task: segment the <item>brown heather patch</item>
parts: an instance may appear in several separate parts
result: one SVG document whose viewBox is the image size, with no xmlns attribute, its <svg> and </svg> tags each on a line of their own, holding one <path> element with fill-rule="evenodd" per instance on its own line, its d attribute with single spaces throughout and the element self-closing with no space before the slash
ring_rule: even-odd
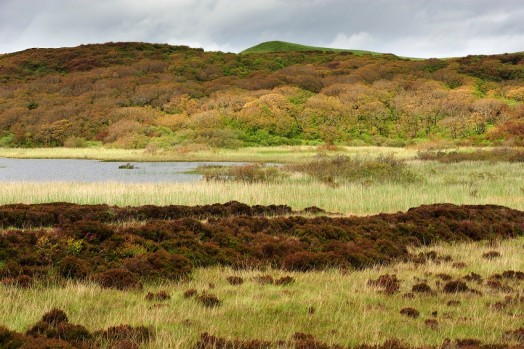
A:
<svg viewBox="0 0 524 349">
<path fill-rule="evenodd" d="M 514 340 L 522 344 L 524 344 L 524 327 L 521 327 L 521 328 L 511 331 L 509 331 L 505 332 L 506 337 L 511 340 Z"/>
<path fill-rule="evenodd" d="M 234 202 L 224 204 L 190 207 L 180 206 L 149 206 L 122 208 L 99 205 L 50 204 L 40 205 L 14 205 L 0 206 L 0 225 L 26 226 L 57 224 L 55 229 L 26 231 L 10 230 L 0 235 L 1 254 L 0 281 L 11 284 L 22 275 L 35 279 L 51 274 L 72 279 L 91 278 L 103 287 L 122 289 L 139 288 L 141 283 L 149 281 L 178 280 L 187 278 L 196 266 L 230 266 L 235 268 L 271 266 L 288 270 L 305 272 L 333 267 L 345 269 L 358 269 L 410 259 L 409 246 L 420 246 L 438 242 L 471 241 L 516 237 L 523 234 L 524 213 L 498 206 L 458 206 L 447 204 L 421 206 L 401 213 L 361 217 L 319 217 L 309 218 L 293 216 L 267 218 L 258 215 L 290 213 L 281 206 L 249 206 Z M 440 256 L 434 250 L 415 256 L 420 262 L 445 263 L 452 259 L 448 256 Z M 380 286 L 387 295 L 397 292 L 396 283 L 392 280 Z M 143 224 L 111 224 L 118 219 L 125 223 L 134 218 Z"/>
<path fill-rule="evenodd" d="M 289 276 L 285 276 L 280 278 L 276 280 L 275 280 L 274 284 L 277 285 L 287 285 L 295 282 L 295 280 L 293 277 Z"/>
<path fill-rule="evenodd" d="M 419 293 L 425 293 L 429 294 L 433 292 L 433 291 L 430 286 L 426 283 L 421 283 L 414 285 L 412 288 L 412 292 Z"/>
<path fill-rule="evenodd" d="M 471 273 L 463 277 L 464 280 L 470 282 L 475 282 L 479 284 L 480 284 L 484 281 L 483 280 L 482 276 L 476 273 L 472 272 Z"/>
<path fill-rule="evenodd" d="M 450 281 L 445 284 L 443 288 L 443 291 L 447 293 L 457 293 L 466 292 L 470 291 L 470 289 L 464 281 L 458 280 L 453 280 L 455 281 Z"/>
<path fill-rule="evenodd" d="M 0 348 L 14 349 L 88 349 L 105 347 L 110 348 L 120 348 L 125 349 L 138 348 L 140 344 L 151 341 L 154 337 L 154 333 L 150 328 L 144 327 L 134 327 L 127 325 L 122 325 L 91 333 L 83 326 L 69 323 L 67 315 L 61 309 L 53 309 L 44 315 L 40 321 L 35 324 L 24 334 L 19 333 L 9 330 L 4 327 L 0 327 Z"/>
<path fill-rule="evenodd" d="M 230 276 L 226 278 L 230 285 L 239 285 L 243 284 L 244 281 L 243 278 L 236 276 Z"/>
<path fill-rule="evenodd" d="M 103 288 L 113 288 L 118 290 L 122 290 L 141 289 L 142 285 L 139 280 L 137 276 L 133 273 L 125 269 L 119 268 L 121 269 L 111 269 L 107 271 L 97 274 L 95 277 L 96 282 Z"/>
<path fill-rule="evenodd" d="M 501 256 L 500 252 L 496 251 L 491 251 L 484 253 L 482 256 L 482 258 L 489 260 L 494 260 L 492 259 L 500 258 Z"/>
<path fill-rule="evenodd" d="M 417 318 L 420 316 L 420 312 L 416 309 L 411 307 L 407 307 L 400 310 L 400 314 L 405 316 L 413 318 Z"/>
<path fill-rule="evenodd" d="M 462 262 L 454 262 L 452 265 L 453 268 L 459 269 L 463 269 L 467 267 L 466 263 Z"/>
<path fill-rule="evenodd" d="M 150 292 L 149 291 L 145 298 L 145 299 L 149 301 L 163 301 L 171 299 L 171 297 L 167 291 L 161 291 L 154 293 Z"/>
<path fill-rule="evenodd" d="M 206 307 L 212 308 L 215 307 L 219 306 L 222 304 L 222 300 L 221 302 L 216 295 L 210 293 L 204 292 L 199 295 L 197 295 L 195 299 L 200 303 Z"/>
<path fill-rule="evenodd" d="M 383 293 L 387 295 L 391 295 L 400 291 L 400 280 L 398 280 L 396 275 L 392 274 L 386 274 L 385 275 L 381 275 L 378 279 L 374 280 L 368 280 L 368 286 L 380 288 Z"/>
<path fill-rule="evenodd" d="M 438 330 L 439 328 L 439 324 L 438 320 L 434 319 L 426 319 L 424 322 L 425 325 L 433 330 Z"/>
<path fill-rule="evenodd" d="M 185 298 L 189 298 L 197 296 L 198 293 L 196 289 L 189 289 L 185 291 L 184 290 L 183 297 Z"/>
<path fill-rule="evenodd" d="M 274 280 L 272 276 L 270 275 L 262 275 L 254 278 L 254 281 L 261 285 L 272 284 L 274 283 Z"/>
</svg>

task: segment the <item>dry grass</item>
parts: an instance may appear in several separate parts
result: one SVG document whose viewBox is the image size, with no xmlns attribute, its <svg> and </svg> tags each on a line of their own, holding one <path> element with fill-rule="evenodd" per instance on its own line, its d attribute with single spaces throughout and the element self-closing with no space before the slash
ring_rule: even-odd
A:
<svg viewBox="0 0 524 349">
<path fill-rule="evenodd" d="M 228 161 L 269 162 L 302 162 L 310 159 L 320 152 L 324 152 L 323 148 L 311 146 L 280 146 L 276 147 L 257 147 L 233 149 L 193 148 L 175 148 L 171 150 L 160 150 L 153 152 L 142 149 L 89 148 L 0 148 L 0 157 L 17 158 L 50 158 L 90 159 L 107 161 Z M 335 151 L 327 151 L 331 154 L 357 155 L 364 156 L 374 156 L 380 154 L 387 155 L 392 154 L 399 158 L 415 158 L 417 154 L 415 150 L 404 148 L 382 147 L 337 147 Z"/>
<path fill-rule="evenodd" d="M 515 291 L 508 294 L 471 281 L 467 285 L 482 292 L 482 296 L 469 293 L 449 294 L 441 292 L 442 284 L 435 275 L 445 273 L 456 279 L 475 271 L 486 280 L 490 275 L 508 270 L 524 270 L 524 238 L 491 244 L 487 243 L 444 245 L 413 251 L 417 253 L 432 250 L 441 255 L 450 255 L 454 261 L 437 263 L 431 262 L 421 265 L 406 263 L 360 271 L 347 271 L 331 270 L 303 273 L 284 273 L 278 270 L 248 271 L 214 268 L 197 270 L 192 281 L 148 286 L 143 290 L 126 292 L 101 289 L 93 284 L 73 283 L 62 286 L 51 285 L 28 289 L 22 289 L 0 286 L 0 323 L 22 332 L 40 318 L 43 313 L 55 307 L 65 310 L 71 322 L 81 324 L 92 330 L 123 324 L 152 326 L 158 331 L 156 340 L 145 348 L 190 348 L 203 331 L 222 337 L 248 339 L 290 339 L 294 332 L 312 333 L 321 341 L 331 344 L 355 345 L 361 343 L 379 343 L 390 337 L 396 337 L 412 345 L 439 345 L 447 338 L 477 338 L 486 342 L 504 342 L 503 332 L 520 327 L 524 314 L 522 304 L 499 310 L 493 309 L 490 305 L 523 290 L 523 282 L 511 284 Z M 396 274 L 401 281 L 399 294 L 387 295 L 368 285 L 368 281 L 384 274 Z M 185 298 L 183 292 L 191 288 L 215 294 L 222 303 L 216 307 L 204 307 L 193 298 Z M 261 275 L 271 275 L 275 279 L 288 274 L 296 281 L 284 286 L 269 284 L 261 285 L 254 279 Z M 423 278 L 437 294 L 416 294 L 412 300 L 402 296 Z M 156 292 L 166 290 L 172 298 L 158 303 L 144 300 L 148 292 Z M 421 312 L 418 319 L 407 318 L 400 314 L 400 310 L 409 306 Z M 501 257 L 487 262 L 481 255 L 492 250 L 500 251 Z M 232 285 L 226 280 L 230 275 L 241 276 L 244 280 L 243 285 Z M 461 270 L 452 266 L 458 261 L 467 266 Z M 448 301 L 459 301 L 461 305 L 447 306 Z"/>
</svg>

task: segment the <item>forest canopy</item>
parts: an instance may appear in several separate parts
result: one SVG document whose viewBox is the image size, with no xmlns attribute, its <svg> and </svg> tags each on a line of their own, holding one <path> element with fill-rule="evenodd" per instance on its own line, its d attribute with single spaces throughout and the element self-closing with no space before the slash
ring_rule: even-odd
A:
<svg viewBox="0 0 524 349">
<path fill-rule="evenodd" d="M 313 144 L 384 145 L 398 146 L 427 141 L 444 140 L 459 144 L 484 145 L 524 145 L 524 53 L 421 60 L 402 58 L 391 54 L 373 55 L 356 55 L 350 52 L 298 51 L 241 54 L 213 52 L 181 46 L 141 43 L 108 43 L 57 49 L 33 49 L 0 56 L 0 146 L 37 147 L 106 145 L 127 148 L 168 148 L 179 145 L 195 144 L 210 147 L 237 147 L 259 145 Z"/>
</svg>

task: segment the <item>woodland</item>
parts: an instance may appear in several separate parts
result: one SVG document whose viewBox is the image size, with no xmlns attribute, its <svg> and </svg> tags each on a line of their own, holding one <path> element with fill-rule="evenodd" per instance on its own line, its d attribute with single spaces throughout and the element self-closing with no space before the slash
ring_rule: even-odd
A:
<svg viewBox="0 0 524 349">
<path fill-rule="evenodd" d="M 236 148 L 248 146 L 311 145 L 325 144 L 403 146 L 417 143 L 445 141 L 457 145 L 493 145 L 524 146 L 524 53 L 442 59 L 414 59 L 398 57 L 392 54 L 357 54 L 350 52 L 305 51 L 233 54 L 162 44 L 134 43 L 108 43 L 56 49 L 32 49 L 0 56 L 0 147 L 78 147 L 101 146 L 140 149 L 166 149 L 178 146 Z"/>
</svg>

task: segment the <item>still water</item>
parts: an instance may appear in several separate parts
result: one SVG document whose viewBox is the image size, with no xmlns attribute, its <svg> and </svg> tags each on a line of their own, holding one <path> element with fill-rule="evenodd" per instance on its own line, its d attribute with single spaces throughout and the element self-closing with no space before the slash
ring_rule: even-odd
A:
<svg viewBox="0 0 524 349">
<path fill-rule="evenodd" d="M 138 168 L 132 169 L 119 169 L 119 166 L 128 162 L 104 162 L 93 160 L 49 159 L 14 159 L 0 158 L 0 182 L 15 181 L 31 181 L 44 182 L 53 181 L 76 182 L 105 182 L 109 181 L 128 182 L 191 182 L 200 180 L 203 175 L 188 173 L 199 166 L 206 165 L 239 165 L 243 163 L 227 162 L 130 162 Z"/>
</svg>

